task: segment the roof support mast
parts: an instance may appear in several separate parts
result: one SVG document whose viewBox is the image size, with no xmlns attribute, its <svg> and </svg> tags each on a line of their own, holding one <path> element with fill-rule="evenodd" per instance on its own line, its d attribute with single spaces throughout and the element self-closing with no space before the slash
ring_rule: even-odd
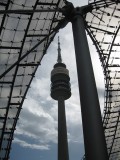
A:
<svg viewBox="0 0 120 160">
<path fill-rule="evenodd" d="M 75 51 L 78 76 L 79 90 L 80 94 L 81 108 L 82 115 L 83 131 L 84 135 L 85 153 L 86 160 L 108 160 L 108 156 L 107 149 L 102 121 L 99 102 L 98 97 L 95 80 L 93 70 L 87 39 L 85 31 L 85 28 L 83 16 L 88 12 L 92 10 L 91 6 L 87 6 L 74 8 L 73 4 L 67 1 L 66 0 L 66 5 L 63 9 L 63 14 L 65 15 L 66 19 L 66 23 L 64 22 L 66 25 L 67 21 L 72 23 L 73 34 L 74 40 Z"/>
</svg>

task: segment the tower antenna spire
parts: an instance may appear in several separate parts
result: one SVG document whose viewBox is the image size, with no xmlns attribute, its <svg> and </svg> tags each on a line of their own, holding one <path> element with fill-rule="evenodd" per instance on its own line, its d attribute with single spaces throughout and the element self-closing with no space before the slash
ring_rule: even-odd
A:
<svg viewBox="0 0 120 160">
<path fill-rule="evenodd" d="M 61 51 L 60 44 L 60 40 L 58 35 L 58 57 L 57 61 L 58 63 L 62 63 Z"/>
</svg>

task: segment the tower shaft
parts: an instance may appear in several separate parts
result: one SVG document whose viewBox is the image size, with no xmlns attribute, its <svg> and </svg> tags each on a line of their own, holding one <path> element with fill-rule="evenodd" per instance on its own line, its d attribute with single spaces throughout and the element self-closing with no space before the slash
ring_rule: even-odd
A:
<svg viewBox="0 0 120 160">
<path fill-rule="evenodd" d="M 69 160 L 68 148 L 67 133 L 66 121 L 65 106 L 64 99 L 62 96 L 58 98 L 58 160 Z"/>
</svg>

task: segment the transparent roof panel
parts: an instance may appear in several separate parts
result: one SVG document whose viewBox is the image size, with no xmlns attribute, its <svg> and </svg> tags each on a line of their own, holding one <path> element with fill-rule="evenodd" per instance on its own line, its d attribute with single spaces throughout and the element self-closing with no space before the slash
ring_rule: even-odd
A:
<svg viewBox="0 0 120 160">
<path fill-rule="evenodd" d="M 58 30 L 59 29 L 58 25 L 60 21 L 64 18 L 61 13 L 57 11 L 58 8 L 62 8 L 65 4 L 64 5 L 64 0 L 13 0 L 0 0 L 0 11 L 4 11 L 0 15 L 0 23 L 1 27 L 0 32 L 0 146 L 1 150 L 0 155 L 0 159 L 8 159 L 14 132 L 16 125 L 22 106 L 23 102 L 33 78 L 38 67 L 46 51 Z M 89 35 L 93 41 L 97 49 L 103 67 L 105 78 L 105 85 L 106 89 L 105 94 L 105 104 L 103 120 L 108 151 L 110 160 L 120 159 L 120 117 L 120 62 L 119 64 L 120 56 L 120 11 L 120 4 L 118 1 L 108 0 L 104 1 L 94 0 L 89 0 L 89 3 L 93 8 L 92 12 L 90 12 L 85 16 L 84 16 L 86 24 L 86 29 Z M 6 11 L 13 11 L 11 13 Z M 19 9 L 22 12 L 18 12 Z"/>
<path fill-rule="evenodd" d="M 96 1 L 89 0 L 89 4 L 92 5 L 93 8 L 92 12 L 87 14 L 86 16 L 86 20 L 87 24 L 86 25 L 88 33 L 93 41 L 97 49 L 103 68 L 105 77 L 105 89 L 106 87 L 105 96 L 105 104 L 103 120 L 103 124 L 104 126 L 107 145 L 109 157 L 110 160 L 113 160 L 120 159 L 120 124 L 119 125 L 120 117 L 120 20 L 120 4 L 118 1 L 114 1 L 110 0 L 102 1 L 94 0 Z"/>
<path fill-rule="evenodd" d="M 61 13 L 57 12 L 56 9 L 61 8 L 65 5 L 63 0 L 15 0 L 13 1 L 5 0 L 0 2 L 0 10 L 4 12 L 0 14 L 0 23 L 1 27 L 0 32 L 0 149 L 1 147 L 0 155 L 0 159 L 8 159 L 14 132 L 15 128 L 22 106 L 24 99 L 37 69 L 40 64 L 41 60 L 45 53 L 48 47 L 58 30 L 58 25 L 59 21 L 63 18 Z M 4 13 L 7 11 L 11 11 L 14 10 L 13 13 Z M 17 13 L 15 12 L 22 9 L 21 13 Z M 36 12 L 37 9 L 40 12 Z M 42 11 L 45 10 L 45 12 Z"/>
</svg>

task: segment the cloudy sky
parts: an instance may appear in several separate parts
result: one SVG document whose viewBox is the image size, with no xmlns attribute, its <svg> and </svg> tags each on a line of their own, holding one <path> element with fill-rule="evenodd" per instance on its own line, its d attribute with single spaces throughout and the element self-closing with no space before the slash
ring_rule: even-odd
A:
<svg viewBox="0 0 120 160">
<path fill-rule="evenodd" d="M 70 73 L 72 95 L 70 99 L 66 101 L 66 112 L 68 135 L 70 160 L 80 160 L 84 154 L 84 147 L 82 131 L 82 127 L 80 105 L 77 77 L 74 48 L 71 24 L 69 23 L 66 27 L 59 32 L 49 48 L 47 52 L 42 61 L 41 65 L 38 69 L 35 77 L 31 85 L 31 87 L 24 102 L 23 109 L 21 112 L 20 116 L 15 133 L 14 139 L 10 156 L 12 160 L 55 160 L 57 159 L 57 102 L 51 99 L 50 94 L 50 73 L 53 68 L 53 66 L 56 62 L 57 58 L 57 36 L 60 36 L 62 55 L 63 62 L 67 65 Z M 103 99 L 104 93 L 104 80 L 102 71 L 98 56 L 96 50 L 93 45 L 89 38 L 88 38 L 91 55 L 94 68 L 99 98 L 102 110 L 103 110 L 104 98 Z M 81 0 L 71 0 L 75 6 L 79 5 L 80 6 L 88 3 L 88 1 L 86 0 L 84 2 Z"/>
</svg>

